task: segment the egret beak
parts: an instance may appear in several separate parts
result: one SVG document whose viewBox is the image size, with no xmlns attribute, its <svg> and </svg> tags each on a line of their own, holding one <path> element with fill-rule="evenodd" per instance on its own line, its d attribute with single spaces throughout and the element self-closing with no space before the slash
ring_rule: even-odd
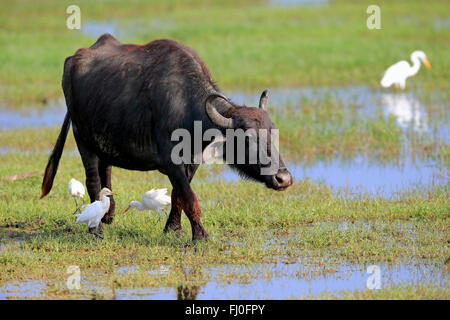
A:
<svg viewBox="0 0 450 320">
<path fill-rule="evenodd" d="M 130 206 L 129 206 L 124 210 L 123 214 L 127 214 L 126 213 L 130 208 Z"/>
<path fill-rule="evenodd" d="M 120 195 L 118 193 L 114 192 L 112 192 L 112 195 Z"/>
<path fill-rule="evenodd" d="M 431 65 L 428 59 L 426 58 L 425 57 L 424 61 L 423 61 L 425 66 L 429 69 L 431 69 Z"/>
</svg>

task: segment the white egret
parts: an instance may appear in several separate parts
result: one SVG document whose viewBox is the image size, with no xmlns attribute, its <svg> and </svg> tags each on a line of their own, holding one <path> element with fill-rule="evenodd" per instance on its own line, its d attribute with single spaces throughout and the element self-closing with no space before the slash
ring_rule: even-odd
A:
<svg viewBox="0 0 450 320">
<path fill-rule="evenodd" d="M 110 200 L 109 196 L 118 194 L 113 192 L 107 188 L 103 188 L 100 192 L 99 196 L 100 200 L 98 200 L 86 206 L 82 212 L 77 215 L 76 223 L 87 223 L 89 232 L 92 229 L 97 229 L 103 216 L 108 212 L 110 205 Z M 97 236 L 99 234 L 95 233 Z"/>
<path fill-rule="evenodd" d="M 422 61 L 427 68 L 431 70 L 431 65 L 423 51 L 414 51 L 411 55 L 412 66 L 410 66 L 408 62 L 404 60 L 398 62 L 391 66 L 386 70 L 380 83 L 382 87 L 387 88 L 393 85 L 402 89 L 405 89 L 406 79 L 414 75 L 419 71 L 420 67 L 420 61 Z"/>
<path fill-rule="evenodd" d="M 68 190 L 71 197 L 74 198 L 76 206 L 76 210 L 75 210 L 74 214 L 78 211 L 79 211 L 81 207 L 84 203 L 85 188 L 81 182 L 73 178 L 69 181 L 68 186 Z M 81 198 L 83 200 L 83 204 L 79 207 L 77 203 L 77 198 Z"/>
<path fill-rule="evenodd" d="M 167 194 L 166 196 L 167 190 L 165 187 L 164 189 L 152 189 L 144 193 L 142 197 L 142 202 L 136 201 L 131 201 L 128 206 L 124 212 L 124 214 L 130 209 L 135 208 L 141 211 L 146 210 L 155 210 L 159 215 L 159 221 L 162 216 L 160 212 L 161 208 L 165 213 L 167 217 L 167 213 L 163 207 L 171 204 L 171 199 Z"/>
</svg>

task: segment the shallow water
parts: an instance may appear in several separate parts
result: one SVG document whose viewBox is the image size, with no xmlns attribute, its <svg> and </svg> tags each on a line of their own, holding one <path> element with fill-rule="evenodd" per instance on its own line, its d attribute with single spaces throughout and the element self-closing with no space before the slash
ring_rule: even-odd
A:
<svg viewBox="0 0 450 320">
<path fill-rule="evenodd" d="M 414 131 L 421 133 L 433 133 L 431 124 L 436 123 L 440 124 L 437 129 L 439 138 L 449 138 L 450 128 L 448 114 L 444 114 L 443 119 L 439 119 L 427 113 L 426 104 L 431 104 L 442 113 L 448 110 L 449 104 L 441 100 L 441 93 L 432 93 L 424 95 L 431 101 L 424 102 L 415 92 L 393 92 L 386 90 L 373 89 L 363 86 L 350 86 L 346 87 L 324 87 L 276 88 L 270 89 L 268 113 L 284 113 L 288 106 L 290 111 L 300 111 L 304 103 L 315 105 L 319 108 L 322 103 L 333 103 L 347 111 L 357 112 L 349 121 L 356 119 L 377 119 L 377 113 L 381 111 L 386 121 L 391 115 L 395 118 L 397 125 L 404 130 L 412 127 Z M 253 92 L 237 90 L 230 90 L 225 92 L 232 101 L 238 104 L 245 104 L 251 106 L 257 106 L 261 92 Z M 349 108 L 356 105 L 355 109 Z"/>
<path fill-rule="evenodd" d="M 387 198 L 392 198 L 401 193 L 408 190 L 415 190 L 421 187 L 427 187 L 441 185 L 447 185 L 449 182 L 448 169 L 431 161 L 425 161 L 413 162 L 411 158 L 407 157 L 401 164 L 391 163 L 383 164 L 371 161 L 360 156 L 353 159 L 343 161 L 338 159 L 327 161 L 318 161 L 312 164 L 298 163 L 285 163 L 288 169 L 294 177 L 294 181 L 306 180 L 307 179 L 317 182 L 322 182 L 333 188 L 333 191 L 349 194 L 359 195 L 366 194 L 374 196 L 383 196 Z M 235 182 L 241 179 L 237 173 L 226 166 L 220 174 L 208 174 L 207 180 L 211 181 L 222 180 L 229 182 Z"/>
<path fill-rule="evenodd" d="M 122 28 L 119 28 L 119 25 L 117 21 L 95 21 L 89 20 L 82 23 L 81 28 L 81 32 L 86 35 L 90 36 L 96 39 L 100 36 L 105 33 L 109 33 L 114 36 L 118 37 L 123 35 Z"/>
<path fill-rule="evenodd" d="M 127 24 L 114 20 L 101 21 L 89 20 L 83 23 L 82 23 L 80 32 L 95 39 L 107 32 L 115 37 L 120 41 L 124 41 L 124 38 L 129 37 L 129 36 L 134 38 L 145 32 L 158 31 L 164 29 L 169 29 L 175 27 L 176 23 L 172 20 L 157 18 L 148 20 L 134 21 Z"/>
<path fill-rule="evenodd" d="M 14 298 L 21 299 L 38 298 L 41 294 L 41 290 L 45 289 L 46 287 L 45 281 L 32 280 L 32 281 L 13 282 L 9 282 L 5 285 L 0 287 L 0 300 L 2 300 Z"/>
<path fill-rule="evenodd" d="M 206 268 L 202 271 L 204 275 L 210 276 L 211 281 L 202 286 L 185 286 L 184 290 L 188 291 L 191 298 L 200 299 L 274 299 L 301 298 L 320 295 L 325 292 L 339 296 L 343 290 L 368 290 L 367 285 L 370 275 L 367 270 L 367 266 L 355 265 L 334 267 L 330 269 L 325 269 L 298 262 L 287 264 L 280 263 L 264 264 L 259 264 L 248 266 L 228 265 Z M 402 264 L 391 266 L 383 264 L 377 264 L 380 271 L 380 287 L 385 288 L 393 285 L 406 284 L 412 285 L 419 284 L 431 284 L 446 288 L 450 285 L 449 278 L 441 266 L 433 264 L 426 265 L 422 264 Z M 109 298 L 122 299 L 174 299 L 181 298 L 178 294 L 180 287 L 174 288 L 120 288 L 114 290 L 83 281 L 84 286 Z M 46 285 L 44 281 L 26 281 L 24 282 L 12 282 L 0 287 L 0 299 L 6 299 L 13 296 L 25 299 L 26 298 L 39 297 L 41 290 L 45 289 Z M 116 272 L 123 274 L 136 272 L 137 267 L 126 267 Z M 241 281 L 235 280 L 236 276 L 241 277 L 251 276 Z M 220 279 L 235 279 L 227 282 Z"/>
<path fill-rule="evenodd" d="M 305 265 L 295 263 L 293 264 L 275 264 L 256 266 L 255 270 L 259 268 L 266 273 L 277 274 L 281 275 L 266 279 L 259 278 L 246 284 L 238 283 L 224 284 L 220 282 L 212 281 L 207 283 L 199 292 L 196 299 L 284 299 L 296 297 L 306 297 L 310 295 L 319 295 L 324 291 L 334 294 L 338 294 L 343 290 L 365 290 L 367 281 L 369 276 L 361 266 L 347 266 L 337 268 L 335 273 L 319 276 L 304 277 L 296 274 L 305 272 Z M 425 281 L 438 285 L 445 285 L 445 280 L 443 274 L 438 269 L 408 265 L 402 265 L 390 268 L 380 264 L 381 276 L 381 287 L 403 283 L 417 283 Z M 229 271 L 225 266 L 210 270 L 213 274 Z M 174 292 L 167 292 L 159 298 L 174 299 Z M 246 267 L 240 272 L 245 273 L 249 272 Z M 233 265 L 232 269 L 237 268 Z"/>
<path fill-rule="evenodd" d="M 446 98 L 440 93 L 427 94 L 423 97 L 411 91 L 401 92 L 373 89 L 362 86 L 351 86 L 349 87 L 331 87 L 275 88 L 271 89 L 269 100 L 269 113 L 283 113 L 287 106 L 294 112 L 301 109 L 304 103 L 320 106 L 323 102 L 336 104 L 353 117 L 347 121 L 356 121 L 360 119 L 376 119 L 380 111 L 387 122 L 389 117 L 394 117 L 398 127 L 401 128 L 405 137 L 411 130 L 436 142 L 450 143 L 450 122 Z M 406 144 L 401 158 L 382 163 L 361 155 L 346 160 L 336 157 L 326 161 L 319 160 L 313 163 L 287 163 L 288 168 L 296 180 L 310 179 L 317 182 L 324 182 L 336 191 L 344 190 L 354 194 L 384 195 L 391 198 L 398 192 L 416 187 L 448 184 L 448 170 L 443 164 L 443 159 L 429 160 L 414 159 Z M 26 127 L 41 127 L 58 126 L 62 124 L 65 113 L 64 101 L 59 99 L 40 111 L 35 110 L 20 112 L 0 108 L 0 129 L 8 129 Z M 236 90 L 224 91 L 236 103 L 256 106 L 261 92 L 248 92 Z M 211 174 L 206 181 L 222 180 L 233 182 L 239 179 L 238 175 L 227 167 L 221 174 Z M 0 146 L 0 154 L 19 153 L 29 154 L 36 151 L 25 151 Z M 39 150 L 38 152 L 50 153 L 50 150 Z M 70 152 L 71 155 L 78 155 L 78 152 Z M 348 109 L 352 105 L 358 108 Z M 427 107 L 431 104 L 432 108 Z"/>
<path fill-rule="evenodd" d="M 435 19 L 434 24 L 435 29 L 450 29 L 450 16 L 449 18 L 441 19 Z"/>
<path fill-rule="evenodd" d="M 441 120 L 428 114 L 423 101 L 412 92 L 393 93 L 388 91 L 376 90 L 363 86 L 351 86 L 347 87 L 328 87 L 274 88 L 270 89 L 269 104 L 269 113 L 275 112 L 282 114 L 288 105 L 293 110 L 301 110 L 303 103 L 315 104 L 319 109 L 321 104 L 326 103 L 338 104 L 340 108 L 348 109 L 352 105 L 357 106 L 355 110 L 360 119 L 376 119 L 378 110 L 382 111 L 386 119 L 391 115 L 395 118 L 398 126 L 405 129 L 411 127 L 415 130 L 424 133 L 430 133 L 432 128 L 431 123 L 439 123 L 438 129 L 439 137 L 449 139 L 450 130 L 448 114 L 444 113 L 448 109 L 449 104 L 441 100 L 440 93 L 428 95 L 433 105 L 444 114 Z M 25 127 L 47 127 L 62 124 L 66 110 L 64 99 L 59 99 L 38 110 L 33 108 L 19 111 L 6 108 L 0 108 L 0 129 L 7 129 Z M 236 90 L 225 90 L 226 94 L 236 103 L 257 106 L 261 92 L 252 92 Z"/>
<path fill-rule="evenodd" d="M 321 103 L 328 102 L 339 104 L 345 109 L 352 105 L 356 105 L 355 112 L 348 121 L 356 121 L 360 119 L 377 119 L 377 113 L 381 112 L 386 122 L 389 117 L 394 117 L 397 125 L 405 136 L 412 131 L 419 135 L 423 135 L 435 142 L 449 143 L 450 135 L 450 129 L 448 115 L 448 104 L 440 99 L 440 93 L 426 95 L 427 103 L 412 92 L 392 92 L 384 90 L 377 90 L 361 86 L 330 88 L 325 87 L 313 88 L 279 88 L 271 89 L 269 100 L 269 113 L 283 113 L 288 105 L 291 111 L 300 111 L 304 103 L 315 105 L 319 108 Z M 297 181 L 307 179 L 317 182 L 323 182 L 332 187 L 334 191 L 345 191 L 351 194 L 368 194 L 390 198 L 403 191 L 423 187 L 448 184 L 448 169 L 443 165 L 444 161 L 438 157 L 434 160 L 423 160 L 416 157 L 410 152 L 407 141 L 400 158 L 381 163 L 363 155 L 358 155 L 353 158 L 342 160 L 343 154 L 327 161 L 319 160 L 312 163 L 298 162 L 294 163 L 287 161 L 287 167 Z M 261 92 L 249 92 L 232 90 L 226 93 L 235 103 L 256 106 Z M 229 182 L 234 182 L 240 179 L 237 173 L 227 167 L 219 174 L 208 174 L 208 180 L 213 181 L 219 179 Z M 432 103 L 434 112 L 431 115 L 425 105 Z"/>
<path fill-rule="evenodd" d="M 4 129 L 25 128 L 29 127 L 34 128 L 45 127 L 49 127 L 57 125 L 62 125 L 67 109 L 60 104 L 58 105 L 54 104 L 41 109 L 31 109 L 18 111 L 7 109 L 0 109 L 0 129 Z"/>
</svg>

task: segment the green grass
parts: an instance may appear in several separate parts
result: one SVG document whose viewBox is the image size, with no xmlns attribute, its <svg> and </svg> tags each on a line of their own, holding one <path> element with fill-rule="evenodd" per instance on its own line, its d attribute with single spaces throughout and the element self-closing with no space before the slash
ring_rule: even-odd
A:
<svg viewBox="0 0 450 320">
<path fill-rule="evenodd" d="M 83 177 L 79 157 L 63 156 L 54 188 L 48 197 L 39 201 L 41 177 L 0 182 L 0 228 L 4 244 L 0 252 L 0 284 L 10 281 L 24 281 L 30 279 L 43 279 L 47 284 L 42 297 L 71 297 L 75 292 L 65 289 L 66 270 L 69 265 L 79 265 L 86 280 L 107 288 L 160 287 L 178 286 L 185 281 L 182 266 L 250 265 L 256 263 L 282 263 L 287 260 L 306 259 L 308 265 L 322 265 L 321 272 L 333 273 L 334 266 L 352 264 L 429 262 L 443 264 L 450 255 L 448 244 L 448 190 L 444 187 L 405 193 L 396 201 L 362 196 L 351 201 L 333 195 L 328 186 L 307 181 L 299 181 L 286 192 L 277 193 L 250 182 L 227 183 L 219 182 L 208 183 L 202 178 L 194 180 L 193 185 L 201 204 L 203 224 L 211 236 L 208 242 L 192 243 L 190 226 L 186 216 L 182 219 L 183 230 L 180 235 L 162 233 L 163 223 L 158 224 L 156 216 L 132 212 L 126 215 L 121 214 L 129 201 L 140 197 L 142 190 L 157 186 L 171 187 L 166 177 L 154 172 L 144 173 L 113 169 L 113 188 L 118 193 L 116 221 L 105 229 L 104 240 L 100 241 L 85 233 L 85 225 L 75 224 L 72 214 L 74 203 L 66 194 L 66 182 L 71 177 Z M 26 171 L 46 164 L 46 155 L 16 155 L 1 155 L 4 173 L 19 170 Z M 255 279 L 262 275 L 258 273 L 244 277 L 227 272 L 216 279 L 225 283 Z M 172 271 L 161 279 L 144 272 L 165 264 Z M 115 267 L 138 266 L 140 271 L 133 275 L 115 273 Z M 208 282 L 209 274 L 201 274 L 189 280 L 197 285 Z M 78 294 L 85 298 L 92 295 L 92 288 L 86 287 Z M 205 177 L 206 168 L 202 167 L 198 177 Z M 348 228 L 338 227 L 344 223 Z"/>
<path fill-rule="evenodd" d="M 265 1 L 228 1 L 224 4 L 217 1 L 133 1 L 124 6 L 118 2 L 90 1 L 78 1 L 82 15 L 82 22 L 93 21 L 114 21 L 118 23 L 118 30 L 125 34 L 118 38 L 124 42 L 147 43 L 153 39 L 165 37 L 173 38 L 193 47 L 205 61 L 219 85 L 228 88 L 259 88 L 285 86 L 349 85 L 354 84 L 377 87 L 384 70 L 395 61 L 407 59 L 413 50 L 420 49 L 425 51 L 434 67 L 432 71 L 421 70 L 420 74 L 407 82 L 409 86 L 419 85 L 425 89 L 448 91 L 450 35 L 448 28 L 436 28 L 436 21 L 448 19 L 446 1 L 380 1 L 382 25 L 382 30 L 368 30 L 366 26 L 366 7 L 373 3 L 369 1 L 334 1 L 325 6 L 273 7 L 265 5 Z M 73 2 L 56 0 L 35 2 L 12 1 L 0 3 L 0 39 L 2 46 L 0 53 L 0 101 L 12 107 L 45 101 L 61 95 L 60 82 L 64 58 L 76 52 L 77 48 L 90 46 L 95 40 L 81 32 L 68 30 L 65 26 L 65 8 Z"/>
<path fill-rule="evenodd" d="M 450 206 L 448 185 L 407 188 L 392 199 L 364 194 L 349 197 L 348 191 L 335 192 L 329 185 L 308 180 L 298 181 L 285 192 L 275 192 L 255 183 L 242 181 L 232 183 L 211 179 L 221 172 L 222 166 L 200 167 L 192 184 L 202 207 L 202 221 L 210 236 L 208 242 L 192 243 L 190 223 L 183 214 L 183 230 L 179 235 L 162 233 L 164 222 L 157 223 L 157 215 L 134 212 L 122 215 L 129 201 L 139 199 L 144 191 L 154 187 L 171 187 L 168 178 L 156 172 L 135 172 L 113 168 L 112 187 L 118 194 L 116 220 L 104 230 L 105 239 L 101 241 L 85 233 L 85 225 L 76 224 L 72 215 L 74 204 L 67 194 L 67 183 L 71 177 L 84 181 L 84 172 L 80 158 L 74 155 L 75 141 L 70 131 L 52 191 L 45 199 L 39 201 L 42 174 L 60 127 L 0 130 L 0 152 L 0 171 L 0 286 L 18 281 L 41 280 L 47 285 L 38 298 L 80 298 L 111 299 L 118 288 L 177 288 L 182 296 L 192 295 L 211 279 L 225 285 L 278 277 L 266 269 L 242 273 L 230 270 L 219 273 L 212 279 L 207 268 L 219 266 L 249 267 L 255 265 L 300 263 L 305 266 L 296 277 L 333 275 L 340 266 L 378 264 L 434 264 L 448 277 L 450 250 L 448 243 Z M 144 2 L 131 0 L 125 8 L 119 1 L 104 2 L 78 1 L 84 21 L 116 21 L 124 33 L 119 39 L 124 42 L 145 43 L 160 36 L 174 38 L 195 48 L 204 59 L 220 87 L 258 90 L 267 87 L 364 85 L 377 88 L 383 70 L 396 60 L 407 59 L 414 49 L 424 49 L 434 67 L 431 72 L 424 70 L 407 82 L 427 112 L 426 123 L 432 132 L 448 125 L 448 93 L 450 34 L 448 29 L 437 29 L 434 21 L 447 19 L 448 4 L 444 1 L 381 1 L 382 30 L 368 31 L 365 25 L 367 1 L 333 1 L 329 6 L 274 8 L 264 5 L 262 1 L 186 1 Z M 345 104 L 323 96 L 319 103 L 305 99 L 284 107 L 269 103 L 271 118 L 280 130 L 281 153 L 285 160 L 313 164 L 318 160 L 349 159 L 362 155 L 378 164 L 390 162 L 400 166 L 406 156 L 420 163 L 424 159 L 450 169 L 450 151 L 447 140 L 409 129 L 403 132 L 392 117 L 386 118 L 380 107 L 369 117 L 357 115 L 362 105 L 352 102 Z M 64 58 L 79 48 L 91 45 L 95 39 L 65 28 L 65 9 L 70 1 L 42 1 L 37 3 L 14 1 L 0 3 L 0 102 L 10 108 L 41 108 L 42 101 L 61 98 L 60 82 Z M 347 291 L 307 297 L 326 299 L 449 299 L 449 285 L 439 286 L 424 281 L 418 284 L 398 285 L 375 291 Z M 80 292 L 69 291 L 65 286 L 69 265 L 80 266 L 85 284 Z M 161 278 L 148 273 L 162 265 L 169 267 L 169 273 Z M 37 176 L 11 181 L 4 177 L 34 172 Z M 126 266 L 136 267 L 136 273 L 120 274 L 114 270 Z"/>
</svg>

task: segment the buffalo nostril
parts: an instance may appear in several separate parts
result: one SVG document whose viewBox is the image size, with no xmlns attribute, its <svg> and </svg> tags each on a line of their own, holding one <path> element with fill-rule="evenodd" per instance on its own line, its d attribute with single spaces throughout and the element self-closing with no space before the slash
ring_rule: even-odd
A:
<svg viewBox="0 0 450 320">
<path fill-rule="evenodd" d="M 276 182 L 280 185 L 282 186 L 286 185 L 290 183 L 291 177 L 289 173 L 280 173 L 275 176 L 275 178 Z"/>
<path fill-rule="evenodd" d="M 276 178 L 277 183 L 281 185 L 282 183 L 283 185 L 284 180 L 282 176 L 281 177 L 278 175 L 274 178 Z"/>
</svg>

